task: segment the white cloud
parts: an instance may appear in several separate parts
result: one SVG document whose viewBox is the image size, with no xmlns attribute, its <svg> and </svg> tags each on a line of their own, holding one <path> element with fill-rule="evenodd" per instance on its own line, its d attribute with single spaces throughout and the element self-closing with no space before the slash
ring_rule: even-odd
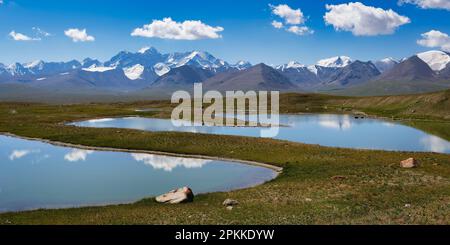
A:
<svg viewBox="0 0 450 245">
<path fill-rule="evenodd" d="M 24 34 L 16 32 L 14 30 L 10 32 L 9 35 L 13 40 L 18 41 L 37 41 L 41 40 L 40 38 L 36 38 L 30 37 Z"/>
<path fill-rule="evenodd" d="M 391 9 L 387 10 L 380 8 L 376 8 L 371 6 L 367 6 L 359 2 L 351 2 L 353 3 L 334 5 L 326 5 L 327 12 L 324 17 L 324 19 L 327 25 L 332 25 L 337 30 L 349 31 L 358 36 L 366 36 L 385 35 L 394 33 L 397 28 L 405 24 L 410 23 L 410 19 L 408 17 L 400 15 Z"/>
<path fill-rule="evenodd" d="M 283 23 L 278 21 L 272 21 L 271 25 L 275 28 L 278 29 L 284 28 L 283 27 Z"/>
<path fill-rule="evenodd" d="M 293 9 L 287 5 L 285 4 L 281 4 L 276 6 L 269 4 L 273 14 L 283 18 L 286 24 L 291 24 L 296 25 L 304 23 L 305 19 L 303 14 L 301 10 L 299 9 Z"/>
<path fill-rule="evenodd" d="M 65 155 L 64 158 L 66 160 L 70 162 L 72 162 L 85 161 L 88 155 L 92 154 L 94 152 L 90 150 L 85 150 L 75 149 Z"/>
<path fill-rule="evenodd" d="M 443 9 L 450 10 L 450 0 L 399 0 L 400 5 L 401 4 L 405 3 L 414 4 L 424 9 Z"/>
<path fill-rule="evenodd" d="M 297 35 L 302 35 L 311 34 L 314 32 L 307 27 L 305 26 L 292 26 L 288 28 L 287 31 L 293 33 Z"/>
<path fill-rule="evenodd" d="M 450 52 L 450 38 L 448 34 L 441 32 L 437 30 L 431 30 L 431 31 L 421 34 L 422 39 L 419 39 L 417 42 L 419 45 L 432 48 L 439 48 L 445 51 L 446 51 Z"/>
<path fill-rule="evenodd" d="M 87 34 L 86 29 L 81 29 L 73 28 L 71 29 L 65 30 L 64 33 L 67 37 L 71 38 L 73 42 L 90 42 L 95 41 L 95 39 L 94 37 Z"/>
<path fill-rule="evenodd" d="M 304 35 L 314 33 L 307 26 L 303 25 L 305 22 L 305 18 L 303 12 L 299 9 L 293 9 L 285 4 L 276 5 L 269 4 L 269 6 L 272 10 L 272 14 L 282 18 L 285 24 L 279 21 L 274 20 L 271 24 L 274 28 L 279 29 L 283 29 L 288 32 L 293 33 L 297 35 Z M 285 26 L 286 23 L 286 28 Z"/>
<path fill-rule="evenodd" d="M 174 21 L 170 18 L 165 18 L 162 20 L 154 20 L 149 24 L 143 26 L 143 27 L 134 29 L 130 36 L 135 36 L 166 39 L 183 40 L 213 39 L 217 39 L 223 37 L 218 33 L 223 31 L 225 29 L 219 26 L 215 27 L 207 25 L 198 20 L 187 20 L 183 22 L 178 22 Z"/>
</svg>

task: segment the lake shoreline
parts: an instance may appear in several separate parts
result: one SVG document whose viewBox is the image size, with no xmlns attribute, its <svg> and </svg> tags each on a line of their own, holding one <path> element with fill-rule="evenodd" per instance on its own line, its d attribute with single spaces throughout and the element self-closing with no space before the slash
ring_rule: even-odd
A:
<svg viewBox="0 0 450 245">
<path fill-rule="evenodd" d="M 198 159 L 207 160 L 226 161 L 245 164 L 255 166 L 267 168 L 272 170 L 276 172 L 276 177 L 283 172 L 283 168 L 275 165 L 253 161 L 220 157 L 209 156 L 203 155 L 196 155 L 177 153 L 147 150 L 143 150 L 125 149 L 108 147 L 88 146 L 76 144 L 62 142 L 49 140 L 48 139 L 27 137 L 14 134 L 7 132 L 0 132 L 0 136 L 1 135 L 27 140 L 38 141 L 56 146 L 75 148 L 86 150 L 104 151 L 113 152 L 136 153 L 146 154 L 150 154 L 166 156 L 188 158 L 194 158 Z"/>
</svg>

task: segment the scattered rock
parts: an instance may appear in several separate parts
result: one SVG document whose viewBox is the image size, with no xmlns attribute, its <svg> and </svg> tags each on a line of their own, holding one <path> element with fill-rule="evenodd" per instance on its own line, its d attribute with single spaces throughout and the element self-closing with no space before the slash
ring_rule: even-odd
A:
<svg viewBox="0 0 450 245">
<path fill-rule="evenodd" d="M 181 203 L 192 202 L 194 198 L 194 195 L 192 191 L 189 187 L 185 187 L 174 190 L 173 190 L 165 194 L 156 197 L 156 201 L 160 203 L 164 203 L 177 204 Z"/>
<path fill-rule="evenodd" d="M 230 211 L 233 209 L 233 206 L 227 206 L 226 209 Z"/>
<path fill-rule="evenodd" d="M 223 203 L 223 205 L 228 207 L 230 206 L 234 206 L 239 204 L 240 203 L 236 200 L 230 199 L 226 199 Z"/>
<path fill-rule="evenodd" d="M 17 111 L 13 109 L 14 110 L 10 110 L 10 114 L 17 114 Z"/>
<path fill-rule="evenodd" d="M 334 176 L 330 178 L 333 180 L 344 180 L 348 178 L 346 176 L 342 176 L 338 175 L 339 176 Z"/>
<path fill-rule="evenodd" d="M 313 200 L 310 198 L 305 198 L 306 203 L 307 202 L 311 202 Z"/>
<path fill-rule="evenodd" d="M 400 166 L 403 168 L 414 168 L 418 166 L 418 161 L 416 159 L 412 158 L 409 158 L 400 162 Z"/>
<path fill-rule="evenodd" d="M 405 204 L 404 207 L 406 208 L 410 208 L 411 206 L 411 204 Z"/>
</svg>

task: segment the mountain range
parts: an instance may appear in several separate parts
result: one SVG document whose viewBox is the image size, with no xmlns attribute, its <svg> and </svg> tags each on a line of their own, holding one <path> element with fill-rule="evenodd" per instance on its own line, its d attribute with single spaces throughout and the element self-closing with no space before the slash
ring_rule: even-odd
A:
<svg viewBox="0 0 450 245">
<path fill-rule="evenodd" d="M 7 66 L 0 63 L 0 90 L 20 86 L 23 91 L 27 89 L 52 92 L 71 93 L 89 91 L 140 93 L 168 93 L 180 89 L 190 90 L 194 82 L 204 82 L 204 89 L 227 90 L 269 90 L 315 92 L 362 95 L 417 93 L 441 90 L 450 88 L 450 54 L 442 51 L 426 51 L 401 60 L 390 58 L 374 61 L 353 60 L 346 56 L 337 56 L 321 60 L 313 65 L 304 65 L 295 61 L 276 66 L 261 64 L 253 65 L 245 61 L 241 61 L 231 64 L 204 51 L 179 52 L 163 54 L 154 48 L 144 48 L 136 52 L 121 51 L 106 62 L 88 58 L 82 61 L 52 62 L 37 61 L 26 63 L 15 63 Z"/>
</svg>

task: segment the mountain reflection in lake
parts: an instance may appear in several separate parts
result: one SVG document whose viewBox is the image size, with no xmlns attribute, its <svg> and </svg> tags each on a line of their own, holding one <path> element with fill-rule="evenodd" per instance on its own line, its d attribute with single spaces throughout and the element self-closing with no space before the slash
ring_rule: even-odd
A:
<svg viewBox="0 0 450 245">
<path fill-rule="evenodd" d="M 407 151 L 417 151 L 450 153 L 450 142 L 438 137 L 424 132 L 417 129 L 393 122 L 369 118 L 357 119 L 349 115 L 308 114 L 304 115 L 280 115 L 280 124 L 287 127 L 280 127 L 279 134 L 274 138 L 277 139 L 327 146 L 366 149 L 396 150 Z M 73 125 L 87 127 L 96 127 L 100 128 L 104 127 L 125 128 L 155 131 L 174 131 L 211 134 L 228 135 L 234 135 L 254 137 L 259 137 L 261 129 L 256 127 L 210 127 L 206 126 L 188 127 L 177 127 L 173 126 L 170 120 L 134 117 L 110 119 L 104 121 L 92 120 L 73 123 Z M 253 116 L 251 120 L 255 120 Z"/>
</svg>

